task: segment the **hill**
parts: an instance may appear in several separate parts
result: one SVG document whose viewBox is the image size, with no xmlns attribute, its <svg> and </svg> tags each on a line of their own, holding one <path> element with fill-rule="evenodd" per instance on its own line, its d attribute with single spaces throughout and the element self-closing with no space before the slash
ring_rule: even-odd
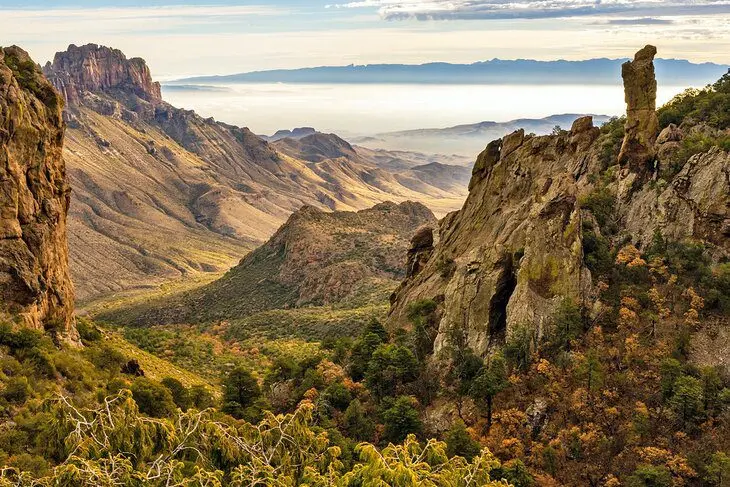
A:
<svg viewBox="0 0 730 487">
<path fill-rule="evenodd" d="M 313 207 L 305 207 L 294 213 L 287 221 L 265 244 L 253 251 L 221 278 L 200 288 L 140 304 L 119 311 L 103 312 L 97 315 L 98 319 L 128 325 L 175 323 L 195 323 L 237 319 L 263 311 L 316 305 L 378 303 L 383 302 L 404 273 L 403 260 L 411 237 L 420 226 L 435 224 L 435 217 L 424 205 L 410 202 L 398 204 L 386 202 L 358 212 L 324 212 Z"/>
<path fill-rule="evenodd" d="M 556 126 L 563 127 L 568 127 L 577 119 L 585 115 L 577 114 L 560 114 L 537 119 L 517 119 L 505 122 L 486 121 L 443 128 L 429 128 L 392 132 L 381 133 L 369 136 L 352 138 L 351 142 L 360 146 L 376 149 L 417 151 L 454 154 L 462 155 L 479 153 L 484 147 L 484 141 L 500 138 L 518 129 L 524 129 L 526 133 L 533 133 L 537 135 L 546 135 L 551 133 Z M 609 120 L 609 116 L 593 115 L 594 123 L 599 126 Z"/>
<path fill-rule="evenodd" d="M 73 190 L 69 221 L 71 268 L 80 300 L 134 287 L 154 285 L 166 280 L 226 270 L 250 249 L 269 238 L 291 213 L 305 205 L 334 210 L 359 210 L 387 200 L 418 200 L 431 205 L 440 215 L 458 206 L 465 193 L 463 188 L 438 189 L 438 185 L 402 185 L 395 176 L 365 157 L 309 160 L 301 153 L 290 155 L 243 128 L 203 118 L 190 111 L 175 108 L 162 100 L 159 85 L 152 80 L 148 67 L 141 58 L 128 59 L 121 51 L 91 44 L 59 52 L 43 71 L 67 101 L 64 116 L 68 124 L 64 153 Z"/>
</svg>

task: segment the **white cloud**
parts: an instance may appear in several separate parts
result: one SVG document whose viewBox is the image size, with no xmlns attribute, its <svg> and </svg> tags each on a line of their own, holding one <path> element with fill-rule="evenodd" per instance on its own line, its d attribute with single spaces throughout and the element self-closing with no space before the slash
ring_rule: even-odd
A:
<svg viewBox="0 0 730 487">
<path fill-rule="evenodd" d="M 642 15 L 681 15 L 706 13 L 711 14 L 730 14 L 730 2 L 726 0 L 694 0 L 690 2 L 683 0 L 414 0 L 362 0 L 353 2 L 329 5 L 336 8 L 377 8 L 384 19 L 394 20 L 412 18 L 424 20 L 487 19 L 530 19 L 576 17 L 617 14 Z"/>
</svg>

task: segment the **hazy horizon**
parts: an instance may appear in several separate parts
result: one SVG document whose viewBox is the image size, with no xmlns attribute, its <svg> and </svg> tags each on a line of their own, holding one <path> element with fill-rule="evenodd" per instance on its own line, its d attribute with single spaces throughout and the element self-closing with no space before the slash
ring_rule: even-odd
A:
<svg viewBox="0 0 730 487">
<path fill-rule="evenodd" d="M 248 83 L 219 85 L 194 89 L 176 89 L 163 85 L 163 99 L 180 108 L 192 109 L 203 116 L 238 125 L 245 125 L 258 134 L 269 135 L 281 129 L 310 126 L 325 132 L 333 132 L 345 137 L 372 135 L 379 133 L 414 129 L 441 128 L 487 121 L 505 122 L 520 118 L 541 118 L 562 113 L 587 113 L 601 115 L 622 115 L 625 110 L 622 86 L 537 85 L 383 85 Z M 686 88 L 685 86 L 659 86 L 658 103 L 663 103 Z"/>
</svg>

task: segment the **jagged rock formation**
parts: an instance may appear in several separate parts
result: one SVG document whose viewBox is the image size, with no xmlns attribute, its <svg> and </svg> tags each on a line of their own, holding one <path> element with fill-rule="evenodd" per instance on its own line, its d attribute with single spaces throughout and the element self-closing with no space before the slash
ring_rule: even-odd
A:
<svg viewBox="0 0 730 487">
<path fill-rule="evenodd" d="M 674 240 L 680 240 L 691 238 L 708 242 L 730 254 L 730 154 L 715 146 L 710 151 L 693 156 L 662 192 L 646 185 L 634 194 L 625 209 L 625 231 L 640 245 L 645 245 L 650 242 L 655 231 L 659 230 L 664 237 Z"/>
<path fill-rule="evenodd" d="M 19 315 L 25 326 L 40 329 L 52 329 L 63 337 L 72 341 L 77 338 L 73 319 L 74 294 L 69 271 L 66 221 L 70 193 L 62 151 L 64 128 L 62 117 L 63 100 L 43 76 L 39 68 L 23 50 L 17 47 L 0 49 L 0 309 Z"/>
<path fill-rule="evenodd" d="M 636 174 L 641 182 L 654 172 L 655 143 L 659 126 L 656 110 L 656 103 L 657 85 L 653 61 L 657 51 L 654 46 L 648 45 L 636 53 L 633 60 L 622 64 L 622 72 L 627 110 L 627 118 L 625 128 L 626 135 L 623 142 L 619 156 L 619 163 L 629 171 Z"/>
<path fill-rule="evenodd" d="M 623 69 L 629 115 L 618 164 L 607 172 L 602 157 L 605 142 L 589 116 L 576 120 L 568 133 L 538 137 L 525 135 L 522 129 L 488 144 L 475 163 L 468 197 L 462 209 L 448 215 L 439 224 L 439 243 L 426 254 L 430 257 L 414 266 L 412 254 L 408 257 L 409 275 L 393 296 L 389 320 L 392 327 L 408 326 L 408 304 L 425 298 L 438 302 L 439 329 L 434 346 L 436 353 L 446 345 L 453 329 L 464 333 L 468 345 L 479 354 L 487 354 L 520 326 L 528 326 L 538 340 L 552 320 L 561 301 L 566 297 L 591 309 L 595 299 L 591 275 L 583 258 L 583 226 L 598 231 L 593 214 L 579 202 L 594 189 L 601 175 L 618 174 L 607 188 L 619 197 L 615 215 L 618 223 L 617 242 L 632 239 L 638 247 L 648 245 L 657 229 L 668 239 L 694 238 L 713 244 L 719 253 L 727 256 L 730 231 L 730 156 L 718 148 L 692 157 L 661 192 L 647 176 L 653 173 L 656 154 L 670 153 L 682 133 L 675 127 L 667 128 L 657 140 L 658 125 L 654 111 L 656 89 L 651 62 L 656 50 L 648 45 Z"/>
<path fill-rule="evenodd" d="M 441 189 L 439 180 L 424 172 L 382 170 L 375 160 L 361 155 L 339 137 L 316 134 L 299 145 L 282 141 L 280 146 L 267 143 L 246 128 L 227 125 L 169 105 L 160 99 L 159 87 L 142 59 L 127 59 L 120 51 L 101 46 L 69 47 L 44 68 L 47 76 L 69 101 L 65 113 L 68 124 L 65 151 L 73 193 L 69 221 L 72 271 L 79 299 L 202 272 L 223 271 L 236 263 L 247 251 L 269 238 L 290 214 L 304 205 L 336 210 L 358 210 L 388 200 L 417 200 L 427 202 L 442 214 L 459 206 L 466 192 L 449 178 Z"/>
<path fill-rule="evenodd" d="M 144 60 L 140 58 L 127 59 L 121 51 L 93 44 L 81 46 L 70 45 L 66 51 L 56 53 L 53 63 L 48 62 L 44 69 L 45 73 L 69 103 L 76 104 L 80 103 L 83 97 L 91 93 L 105 92 L 112 93 L 131 93 L 153 105 L 162 102 L 160 84 L 152 81 L 150 72 Z"/>
<path fill-rule="evenodd" d="M 440 224 L 440 241 L 421 271 L 409 278 L 394 296 L 390 320 L 405 326 L 408 303 L 423 299 L 432 299 L 441 304 L 442 314 L 435 350 L 444 346 L 453 327 L 465 330 L 469 345 L 479 353 L 486 354 L 490 347 L 502 342 L 509 330 L 523 323 L 532 323 L 539 331 L 565 296 L 581 299 L 590 285 L 590 277 L 583 268 L 580 234 L 582 215 L 576 198 L 587 183 L 586 174 L 598 164 L 597 155 L 592 149 L 599 133 L 588 116 L 577 120 L 568 134 L 556 136 L 529 137 L 521 130 L 488 145 L 475 164 L 468 198 L 463 208 L 443 219 Z"/>
<path fill-rule="evenodd" d="M 285 224 L 263 245 L 252 252 L 222 278 L 202 288 L 125 311 L 122 321 L 136 324 L 199 322 L 239 318 L 264 310 L 339 303 L 380 302 L 403 276 L 402 257 L 409 247 L 409 238 L 422 226 L 437 223 L 433 213 L 421 203 L 405 202 L 398 204 L 386 202 L 358 212 L 327 212 L 307 206 L 292 214 Z M 101 316 L 106 319 L 116 320 L 117 316 Z M 418 244 L 426 245 L 426 239 L 422 237 Z"/>
</svg>

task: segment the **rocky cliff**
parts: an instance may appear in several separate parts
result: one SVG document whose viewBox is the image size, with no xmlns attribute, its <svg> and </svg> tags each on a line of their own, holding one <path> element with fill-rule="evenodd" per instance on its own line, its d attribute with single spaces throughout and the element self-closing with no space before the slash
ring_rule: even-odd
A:
<svg viewBox="0 0 730 487">
<path fill-rule="evenodd" d="M 77 104 L 90 94 L 102 92 L 122 94 L 133 94 L 153 105 L 162 102 L 159 83 L 153 82 L 149 69 L 142 58 L 127 59 L 121 51 L 93 44 L 89 44 L 79 47 L 71 44 L 66 51 L 56 53 L 52 63 L 48 62 L 44 68 L 45 74 L 70 104 Z"/>
<path fill-rule="evenodd" d="M 235 264 L 247 251 L 269 238 L 291 213 L 306 205 L 324 209 L 350 211 L 365 208 L 387 200 L 399 201 L 412 200 L 427 202 L 442 214 L 461 205 L 465 191 L 450 181 L 441 189 L 439 181 L 427 176 L 394 174 L 379 167 L 376 160 L 358 155 L 348 143 L 340 148 L 332 137 L 315 137 L 295 150 L 291 144 L 282 143 L 282 149 L 261 139 L 246 128 L 228 125 L 164 103 L 143 59 L 128 59 L 118 50 L 94 45 L 72 46 L 44 67 L 46 75 L 69 100 L 64 114 L 68 122 L 65 151 L 73 193 L 69 220 L 72 272 L 80 299 L 203 272 L 220 272 Z M 340 150 L 349 150 L 348 157 L 343 157 Z"/>
<path fill-rule="evenodd" d="M 74 293 L 69 270 L 66 220 L 70 193 L 62 151 L 64 136 L 64 124 L 62 120 L 63 101 L 26 52 L 16 47 L 0 48 L 0 308 L 20 316 L 25 326 L 56 331 L 63 337 L 72 340 L 76 338 L 73 316 Z"/>
<path fill-rule="evenodd" d="M 678 137 L 670 131 L 657 138 L 658 124 L 654 110 L 656 91 L 652 59 L 657 50 L 648 45 L 623 67 L 628 117 L 620 153 L 610 161 L 611 135 L 593 126 L 590 116 L 576 120 L 570 131 L 548 136 L 527 136 L 522 129 L 490 143 L 476 160 L 466 202 L 460 210 L 446 216 L 439 224 L 440 241 L 435 247 L 413 248 L 409 256 L 410 275 L 391 298 L 390 326 L 407 326 L 408 304 L 425 298 L 438 302 L 438 333 L 434 347 L 436 352 L 447 344 L 452 331 L 464 332 L 469 346 L 482 355 L 503 343 L 518 327 L 527 325 L 539 339 L 551 323 L 560 304 L 566 297 L 590 310 L 598 305 L 592 277 L 584 256 L 585 233 L 602 231 L 587 201 L 598 192 L 609 196 L 616 242 L 632 240 L 638 248 L 648 245 L 657 230 L 670 239 L 693 238 L 715 246 L 719 256 L 728 252 L 728 195 L 730 191 L 730 160 L 728 154 L 717 148 L 692 157 L 670 181 L 654 181 L 663 162 L 656 154 L 668 159 L 675 148 L 662 144 L 672 144 Z"/>
</svg>

